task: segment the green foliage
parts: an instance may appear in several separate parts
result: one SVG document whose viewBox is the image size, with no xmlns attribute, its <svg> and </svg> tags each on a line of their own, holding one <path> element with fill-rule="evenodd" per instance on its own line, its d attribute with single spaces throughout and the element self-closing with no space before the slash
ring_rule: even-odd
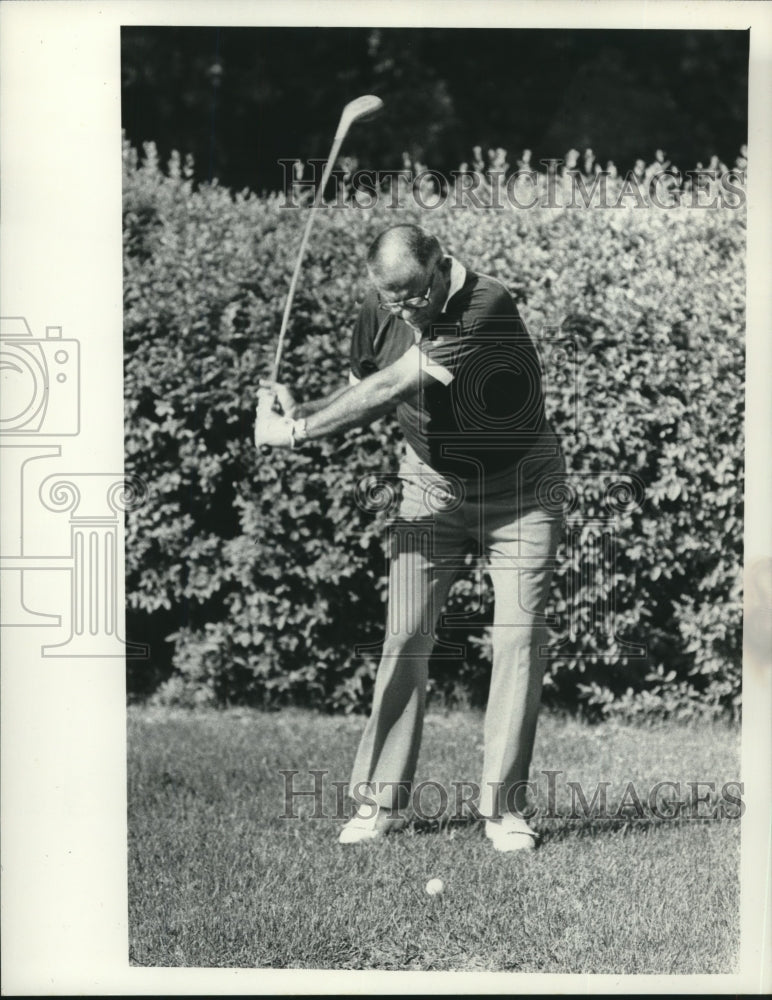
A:
<svg viewBox="0 0 772 1000">
<path fill-rule="evenodd" d="M 745 218 L 733 209 L 457 209 L 389 209 L 385 203 L 367 211 L 353 206 L 319 212 L 296 297 L 281 377 L 304 399 L 337 389 L 347 375 L 348 345 L 357 303 L 364 293 L 363 254 L 374 233 L 394 222 L 420 218 L 462 261 L 506 281 L 545 358 L 549 411 L 563 440 L 574 502 L 554 584 L 553 604 L 560 617 L 545 693 L 549 700 L 597 714 L 737 712 L 740 696 Z M 169 644 L 153 641 L 153 677 L 168 677 L 158 697 L 191 703 L 308 704 L 352 712 L 368 704 L 378 652 L 356 657 L 354 646 L 376 644 L 383 631 L 386 563 L 382 543 L 384 520 L 354 502 L 362 475 L 394 470 L 398 435 L 390 419 L 292 452 L 257 453 L 251 440 L 257 380 L 269 370 L 289 279 L 305 218 L 303 209 L 286 209 L 280 196 L 233 195 L 215 183 L 194 189 L 191 165 L 173 157 L 165 174 L 151 145 L 142 163 L 127 145 L 124 158 L 126 469 L 147 482 L 151 497 L 127 518 L 127 594 L 132 638 L 164 635 Z M 449 702 L 483 700 L 487 683 L 489 590 L 479 599 L 473 565 L 451 593 L 451 610 L 472 615 L 465 661 L 436 663 L 432 683 L 435 695 Z M 600 519 L 615 533 L 614 574 L 598 571 L 592 524 Z M 609 502 L 609 482 L 641 483 L 642 502 Z M 140 662 L 131 666 L 131 689 L 147 692 L 148 666 Z M 646 657 L 628 660 L 612 632 L 646 648 Z M 576 348 L 573 364 L 552 364 L 556 340 Z"/>
</svg>

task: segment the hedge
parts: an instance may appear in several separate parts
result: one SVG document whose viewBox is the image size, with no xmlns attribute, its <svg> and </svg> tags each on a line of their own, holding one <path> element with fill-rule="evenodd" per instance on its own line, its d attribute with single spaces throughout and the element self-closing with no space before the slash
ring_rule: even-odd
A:
<svg viewBox="0 0 772 1000">
<path fill-rule="evenodd" d="M 441 207 L 431 212 L 379 204 L 367 210 L 352 206 L 319 211 L 296 300 L 281 376 L 305 399 L 331 391 L 346 377 L 348 345 L 357 303 L 365 293 L 364 252 L 378 230 L 397 221 L 421 221 L 463 262 L 504 280 L 514 294 L 545 361 L 548 410 L 563 440 L 569 472 L 565 490 L 568 529 L 553 587 L 553 654 L 546 678 L 545 700 L 595 716 L 737 714 L 740 705 L 745 215 L 736 209 L 485 209 Z M 392 418 L 291 452 L 257 453 L 252 443 L 255 387 L 269 366 L 305 213 L 285 206 L 283 196 L 230 192 L 215 183 L 194 187 L 191 165 L 174 156 L 164 171 L 150 143 L 143 158 L 124 146 L 124 304 L 126 472 L 145 481 L 149 498 L 127 516 L 127 613 L 130 638 L 151 643 L 151 659 L 129 663 L 129 689 L 135 695 L 188 704 L 306 705 L 355 712 L 368 706 L 385 618 L 384 526 L 388 512 L 362 509 L 362 476 L 394 473 L 399 437 Z M 465 657 L 432 664 L 430 693 L 447 703 L 483 703 L 489 671 L 490 586 L 472 563 L 451 591 L 450 610 L 468 617 Z M 596 554 L 599 523 L 616 544 L 614 572 L 599 570 Z M 641 647 L 645 655 L 629 658 L 627 643 Z"/>
</svg>

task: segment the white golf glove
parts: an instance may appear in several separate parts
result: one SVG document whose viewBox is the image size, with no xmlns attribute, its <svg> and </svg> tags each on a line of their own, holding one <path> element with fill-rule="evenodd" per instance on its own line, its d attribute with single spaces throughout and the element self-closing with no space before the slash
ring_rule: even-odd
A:
<svg viewBox="0 0 772 1000">
<path fill-rule="evenodd" d="M 293 447 L 292 430 L 294 421 L 289 417 L 276 413 L 271 409 L 272 401 L 267 399 L 267 405 L 260 400 L 257 407 L 254 429 L 254 440 L 257 447 L 264 445 L 275 447 Z"/>
<path fill-rule="evenodd" d="M 271 407 L 275 401 L 277 401 L 283 414 L 293 419 L 297 404 L 289 389 L 283 384 L 260 378 L 259 383 L 260 387 L 257 393 L 258 400 L 260 401 L 265 397 L 271 397 Z"/>
</svg>

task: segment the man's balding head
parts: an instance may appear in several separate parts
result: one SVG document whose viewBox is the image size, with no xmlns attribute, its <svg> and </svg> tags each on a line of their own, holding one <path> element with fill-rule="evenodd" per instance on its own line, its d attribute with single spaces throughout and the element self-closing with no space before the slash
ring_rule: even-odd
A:
<svg viewBox="0 0 772 1000">
<path fill-rule="evenodd" d="M 419 226 L 408 224 L 401 224 L 389 228 L 380 233 L 370 247 L 367 256 L 368 269 L 377 284 L 387 287 L 402 287 L 421 280 L 428 275 L 442 256 L 442 251 L 437 238 Z"/>
<path fill-rule="evenodd" d="M 378 294 L 381 306 L 399 317 L 416 331 L 423 333 L 442 311 L 450 286 L 451 257 L 444 256 L 437 238 L 418 226 L 403 224 L 388 228 L 378 236 L 369 249 L 367 259 L 369 274 Z"/>
</svg>

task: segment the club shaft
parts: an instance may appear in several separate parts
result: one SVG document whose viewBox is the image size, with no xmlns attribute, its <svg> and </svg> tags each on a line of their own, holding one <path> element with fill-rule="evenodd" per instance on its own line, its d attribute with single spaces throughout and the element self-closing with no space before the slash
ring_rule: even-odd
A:
<svg viewBox="0 0 772 1000">
<path fill-rule="evenodd" d="M 316 191 L 313 203 L 309 211 L 288 292 L 285 304 L 271 377 L 271 381 L 277 381 L 284 341 L 292 305 L 303 259 L 316 211 L 323 200 L 324 190 L 328 181 L 347 130 L 339 127 L 337 131 L 325 166 L 320 184 Z"/>
</svg>

